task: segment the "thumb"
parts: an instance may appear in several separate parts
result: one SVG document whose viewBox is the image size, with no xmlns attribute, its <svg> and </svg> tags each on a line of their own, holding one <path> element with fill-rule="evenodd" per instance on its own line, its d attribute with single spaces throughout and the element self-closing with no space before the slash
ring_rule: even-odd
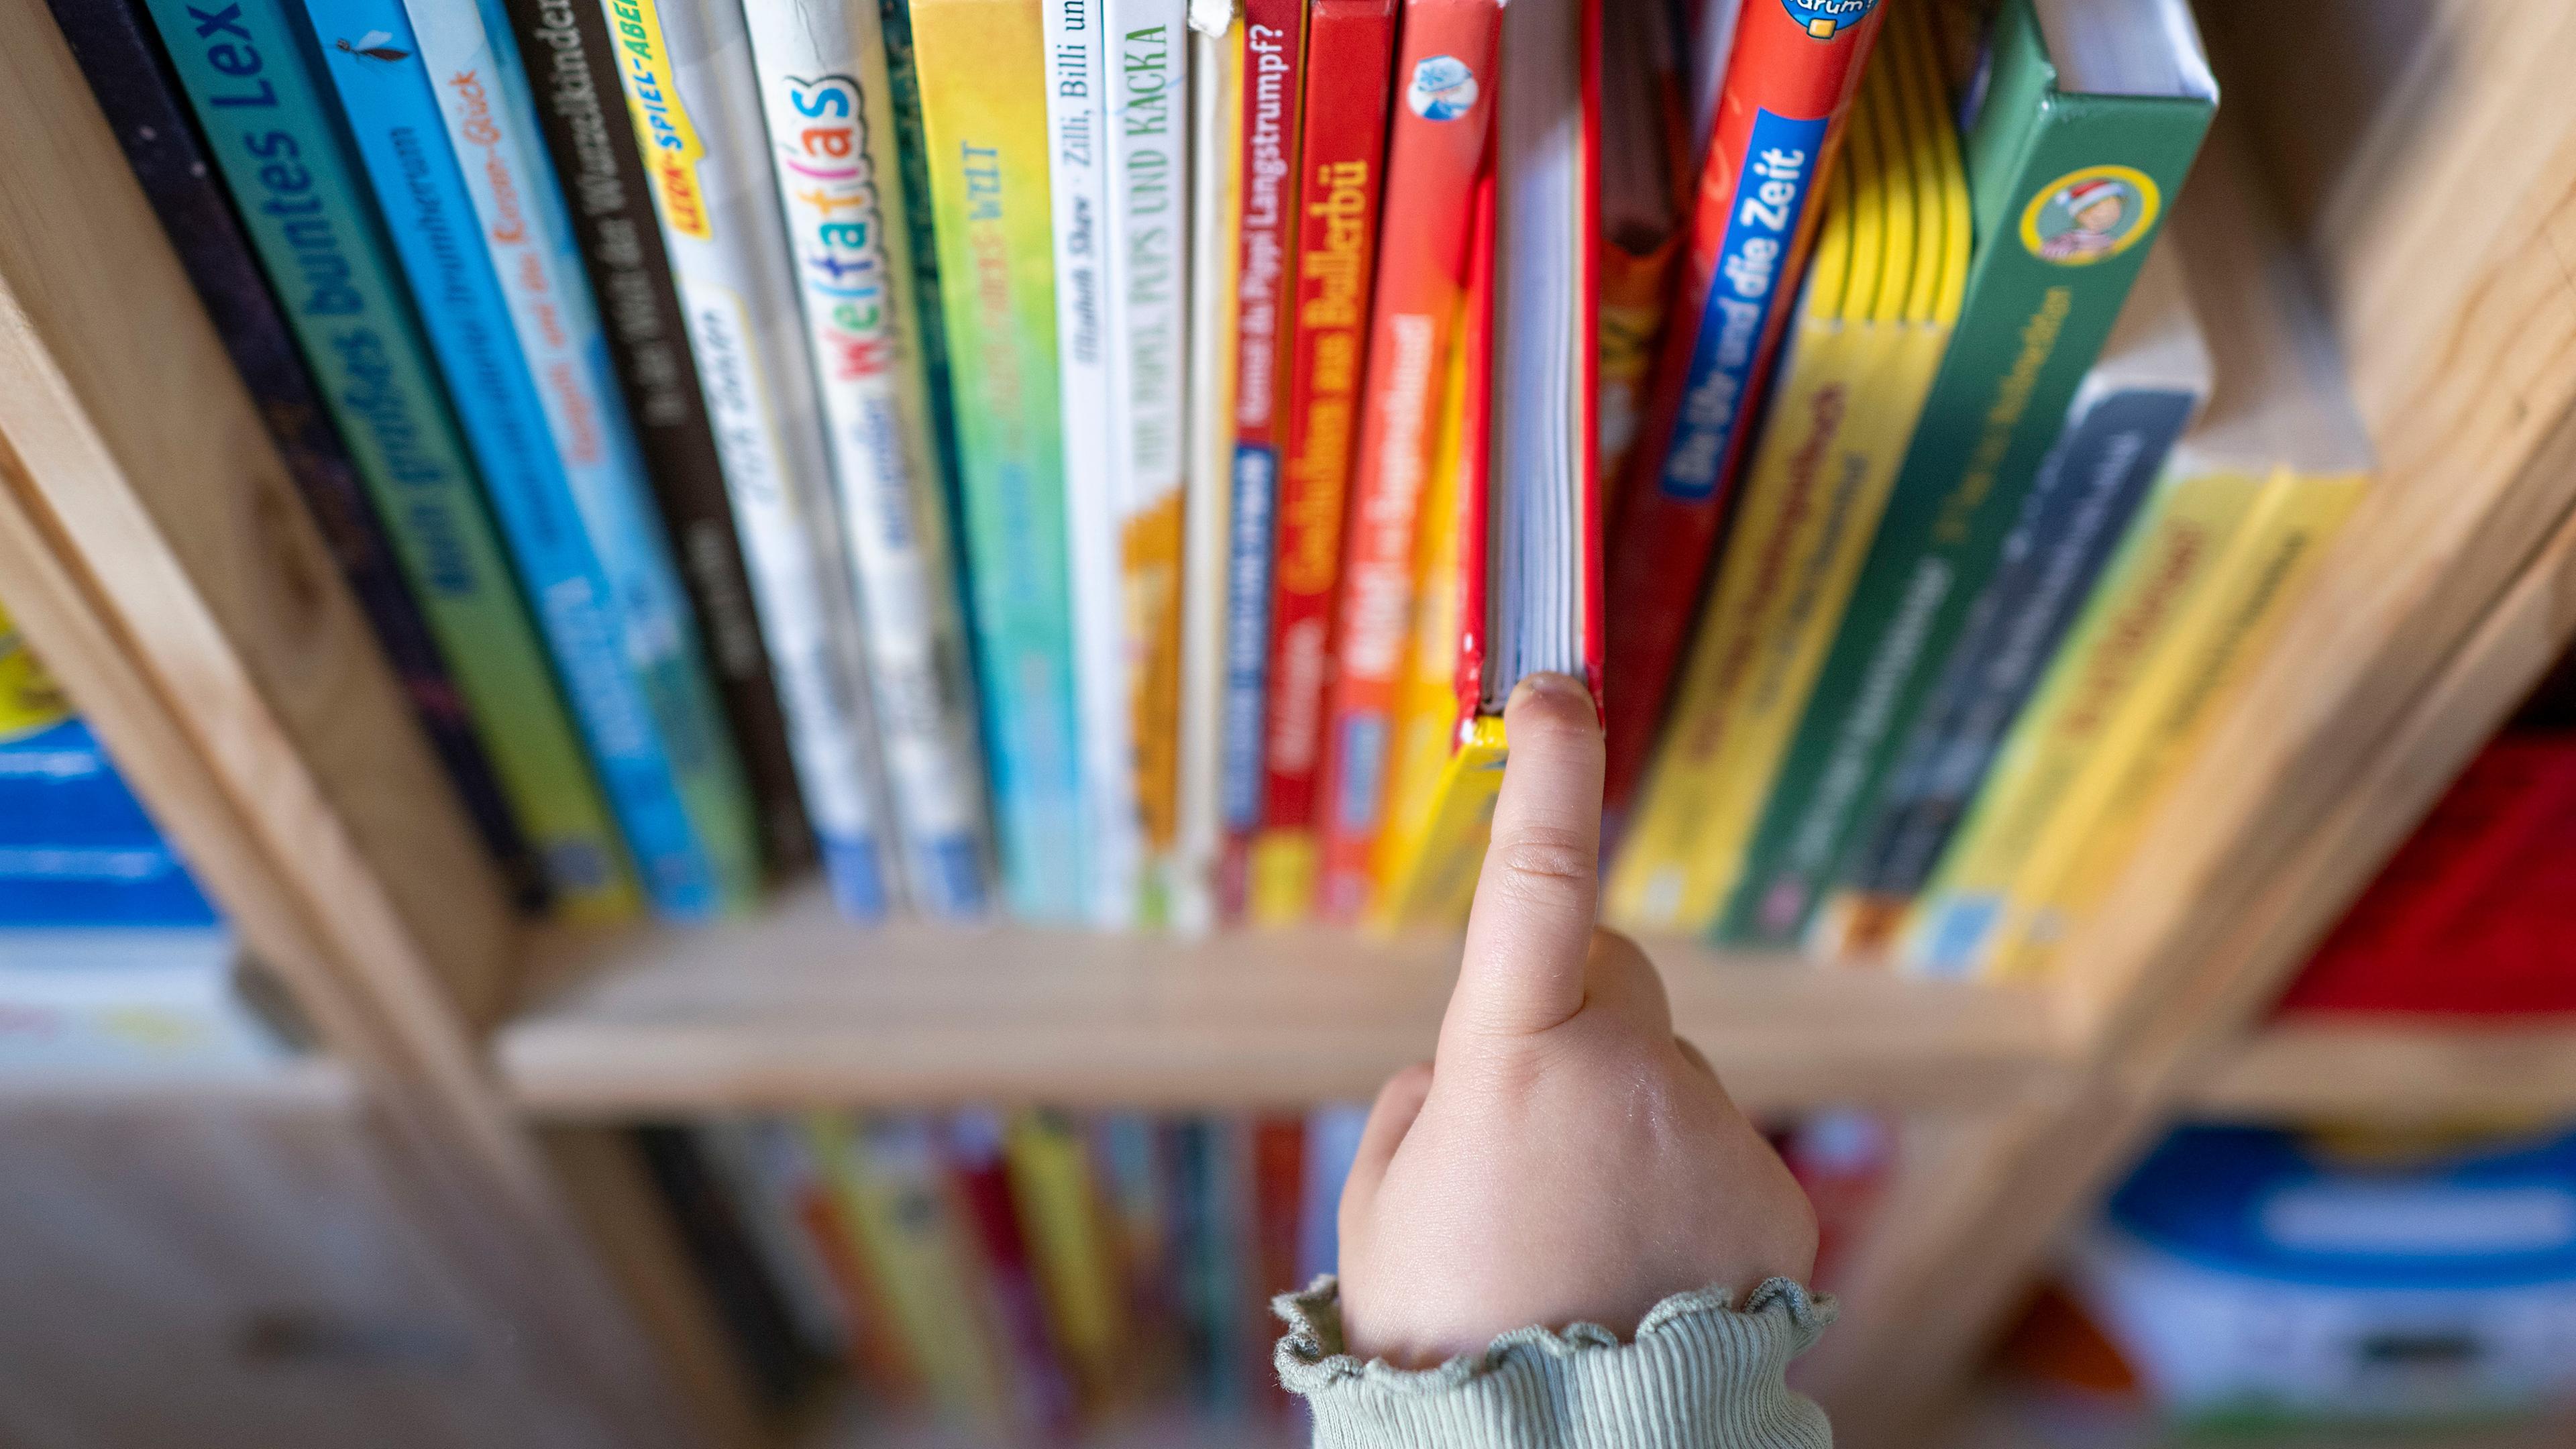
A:
<svg viewBox="0 0 2576 1449">
<path fill-rule="evenodd" d="M 1513 691 L 1505 710 L 1509 755 L 1468 927 L 1461 973 L 1444 1025 L 1488 1035 L 1521 1035 L 1547 1029 L 1573 1016 L 1583 1006 L 1586 964 L 1596 920 L 1604 745 L 1597 712 L 1586 688 L 1567 675 L 1542 673 L 1523 680 Z"/>
</svg>

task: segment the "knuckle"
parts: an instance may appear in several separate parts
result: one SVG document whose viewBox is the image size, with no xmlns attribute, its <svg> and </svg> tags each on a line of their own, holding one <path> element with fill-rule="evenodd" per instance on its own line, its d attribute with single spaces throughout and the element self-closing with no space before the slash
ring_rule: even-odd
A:
<svg viewBox="0 0 2576 1449">
<path fill-rule="evenodd" d="M 1570 885 L 1588 889 L 1593 885 L 1599 865 L 1589 839 L 1581 832 L 1550 825 L 1525 825 L 1507 836 L 1495 839 L 1490 850 L 1505 879 L 1560 885 Z"/>
</svg>

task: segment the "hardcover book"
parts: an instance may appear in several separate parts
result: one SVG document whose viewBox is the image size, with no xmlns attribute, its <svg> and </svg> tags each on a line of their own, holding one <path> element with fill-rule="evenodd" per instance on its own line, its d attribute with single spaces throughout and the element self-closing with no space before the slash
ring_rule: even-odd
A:
<svg viewBox="0 0 2576 1449">
<path fill-rule="evenodd" d="M 1381 833 L 1396 704 L 1412 613 L 1417 515 L 1437 438 L 1441 390 L 1465 285 L 1477 182 L 1488 160 L 1495 48 L 1503 14 L 1497 0 L 1406 0 L 1396 72 L 1404 103 L 1392 108 L 1385 172 L 1386 195 L 1340 594 L 1326 743 L 1329 749 L 1322 819 L 1322 910 L 1331 919 L 1357 920 L 1370 910 L 1376 848 Z"/>
<path fill-rule="evenodd" d="M 54 17 L 258 410 L 267 429 L 475 825 L 523 909 L 543 911 L 550 888 L 478 737 L 471 705 L 452 676 L 429 623 L 404 582 L 394 545 L 286 323 L 227 201 L 223 182 L 186 111 L 177 81 L 167 71 L 141 5 L 55 2 Z"/>
<path fill-rule="evenodd" d="M 2216 89 L 2183 0 L 2007 0 L 1998 20 L 1983 107 L 1964 137 L 1976 246 L 1955 336 L 1939 371 L 1845 618 L 1761 817 L 1717 933 L 1737 943 L 1797 943 L 1874 804 L 1973 602 L 1998 564 L 2003 540 L 2082 380 L 2108 334 L 2216 104 Z"/>
<path fill-rule="evenodd" d="M 986 741 L 1005 878 L 1014 912 L 1023 920 L 1081 920 L 1091 899 L 1084 794 L 1085 756 L 1075 696 L 1075 653 L 1062 444 L 1041 7 L 1008 0 L 914 0 L 909 12 L 926 143 L 958 435 L 965 539 Z"/>
<path fill-rule="evenodd" d="M 1294 266 L 1283 300 L 1295 312 L 1279 403 L 1285 410 L 1273 546 L 1261 830 L 1252 858 L 1252 915 L 1264 923 L 1297 922 L 1310 911 L 1318 854 L 1313 808 L 1321 769 L 1346 488 L 1356 436 L 1378 227 L 1397 0 L 1313 0 L 1308 15 Z"/>
<path fill-rule="evenodd" d="M 538 102 L 537 113 L 567 202 L 629 414 L 642 444 L 646 469 L 697 617 L 728 720 L 758 807 L 764 862 L 773 881 L 798 874 L 814 862 L 816 844 L 801 799 L 769 654 L 760 629 L 719 455 L 641 157 L 620 117 L 619 62 L 603 11 L 586 0 L 505 0 Z"/>
<path fill-rule="evenodd" d="M 620 17 L 620 73 L 636 143 L 642 150 L 739 531 L 756 607 L 777 673 L 793 759 L 834 898 L 845 913 L 862 920 L 882 915 L 903 879 L 891 852 L 858 600 L 831 477 L 811 356 L 800 342 L 803 321 L 771 175 L 750 42 L 739 9 L 707 0 L 631 0 Z"/>
<path fill-rule="evenodd" d="M 923 331 L 896 155 L 896 125 L 878 15 L 872 0 L 812 0 L 802 7 L 760 6 L 746 11 L 768 122 L 773 174 L 804 304 L 803 322 L 821 402 L 848 561 L 854 571 L 879 746 L 908 893 L 928 914 L 953 919 L 979 917 L 988 905 L 982 776 L 964 640 L 919 339 Z"/>
<path fill-rule="evenodd" d="M 2170 245 L 2153 250 L 2101 356 L 2078 393 L 2058 442 L 2043 463 L 2003 549 L 2003 563 L 1976 604 L 1855 853 L 1811 933 L 1810 948 L 1819 954 L 1856 959 L 1879 955 L 1976 791 L 2005 734 L 2029 698 L 2182 434 L 2210 391 L 2210 358 Z"/>
<path fill-rule="evenodd" d="M 1692 211 L 1691 234 L 1645 420 L 1637 435 L 1608 539 L 1610 577 L 1616 580 L 1607 666 L 1605 807 L 1614 821 L 1628 803 L 1663 715 L 1706 571 L 1804 273 L 1821 209 L 1818 186 L 1834 167 L 1849 109 L 1884 18 L 1875 3 L 1824 5 L 1741 0 L 1730 55 Z"/>
<path fill-rule="evenodd" d="M 210 160 L 233 194 L 236 211 L 342 441 L 377 508 L 411 594 L 436 638 L 521 831 L 535 849 L 558 908 L 569 920 L 609 921 L 631 915 L 639 902 L 625 852 L 517 583 L 468 446 L 416 316 L 398 262 L 334 120 L 335 107 L 307 55 L 305 25 L 284 0 L 243 0 L 205 33 L 183 0 L 147 0 L 170 62 L 203 128 Z"/>
<path fill-rule="evenodd" d="M 1747 468 L 1729 533 L 1663 736 L 1608 879 L 1607 914 L 1629 930 L 1706 930 L 1741 870 L 1746 842 L 1836 633 L 1957 317 L 1969 261 L 1968 198 L 1954 134 L 1939 101 L 1926 24 L 1902 9 L 1887 20 L 1850 121 L 1768 418 Z"/>
<path fill-rule="evenodd" d="M 433 77 L 403 6 L 392 0 L 306 0 L 317 42 L 482 474 L 604 786 L 657 910 L 677 919 L 704 919 L 746 901 L 757 877 L 747 799 L 696 656 L 693 627 L 641 491 L 641 480 L 559 202 L 506 122 L 512 83 L 486 59 Z M 442 90 L 476 140 L 470 168 L 451 143 Z M 481 29 L 479 14 L 455 9 L 440 16 Z"/>
</svg>

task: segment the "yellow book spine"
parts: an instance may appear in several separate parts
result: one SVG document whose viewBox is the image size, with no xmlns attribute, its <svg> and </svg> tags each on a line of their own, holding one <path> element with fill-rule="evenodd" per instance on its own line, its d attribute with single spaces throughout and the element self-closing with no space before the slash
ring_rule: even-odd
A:
<svg viewBox="0 0 2576 1449">
<path fill-rule="evenodd" d="M 2218 568 L 2257 497 L 2261 480 L 2238 473 L 2169 476 L 2160 486 L 1997 756 L 1975 801 L 1902 929 L 1902 958 L 1909 967 L 1934 975 L 1963 976 L 1978 973 L 1994 955 L 2009 893 L 2085 770 Z"/>
<path fill-rule="evenodd" d="M 1471 901 L 1487 843 L 1508 750 L 1502 718 L 1481 714 L 1469 724 L 1455 751 L 1445 760 L 1422 831 L 1419 846 L 1389 883 L 1387 915 L 1392 923 L 1405 926 L 1456 925 L 1462 920 Z"/>
<path fill-rule="evenodd" d="M 1084 1141 L 1077 1127 L 1060 1113 L 1035 1111 L 1015 1114 L 1005 1136 L 1005 1160 L 1014 1205 L 1028 1236 L 1051 1323 L 1070 1369 L 1086 1394 L 1096 1399 L 1114 1387 L 1119 1349 L 1124 1332 L 1123 1316 Z"/>
<path fill-rule="evenodd" d="M 943 1164 L 930 1132 L 918 1123 L 860 1124 L 818 1115 L 807 1122 L 808 1141 L 879 1288 L 895 1329 L 934 1396 L 946 1408 L 988 1426 L 999 1426 L 1007 1415 L 1003 1372 L 994 1340 L 971 1289 L 980 1277 L 947 1192 Z"/>
<path fill-rule="evenodd" d="M 1764 434 L 1672 717 L 1642 793 L 1642 808 L 1610 877 L 1609 918 L 1628 929 L 1701 932 L 1711 926 L 1729 896 L 1779 762 L 1794 736 L 1887 502 L 1907 440 L 1948 338 L 1946 328 L 1819 324 L 1805 336 Z"/>
<path fill-rule="evenodd" d="M 1990 973 L 1999 979 L 2025 979 L 2046 973 L 2061 942 L 2109 895 L 2157 808 L 2267 647 L 2326 547 L 2363 494 L 2361 475 L 2303 476 L 2282 472 L 2271 481 L 2182 633 L 2122 721 L 2118 736 L 2100 750 L 2083 786 L 2052 825 L 2011 894 L 2002 941 Z"/>
<path fill-rule="evenodd" d="M 1433 465 L 1425 480 L 1415 544 L 1411 655 L 1397 699 L 1391 748 L 1386 822 L 1377 846 L 1371 921 L 1380 925 L 1393 924 L 1392 884 L 1421 851 L 1435 809 L 1459 710 L 1455 686 L 1459 640 L 1459 570 L 1462 554 L 1458 525 L 1463 447 L 1462 427 L 1467 371 L 1466 348 L 1452 348 L 1434 443 Z"/>
<path fill-rule="evenodd" d="M 1253 924 L 1264 927 L 1288 927 L 1305 923 L 1312 908 L 1320 866 L 1320 843 L 1312 831 L 1300 829 L 1275 829 L 1262 832 L 1251 843 L 1248 865 L 1248 913 Z"/>
</svg>

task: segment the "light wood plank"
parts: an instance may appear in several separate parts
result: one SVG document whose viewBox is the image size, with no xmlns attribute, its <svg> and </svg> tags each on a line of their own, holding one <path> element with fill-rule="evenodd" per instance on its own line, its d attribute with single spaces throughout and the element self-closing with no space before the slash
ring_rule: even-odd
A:
<svg viewBox="0 0 2576 1449">
<path fill-rule="evenodd" d="M 2498 1124 L 2562 1121 L 2576 1114 L 2576 1020 L 2530 1025 L 2437 1019 L 2376 1020 L 2353 1017 L 2278 1022 L 2263 1029 L 2188 1084 L 2186 1106 L 2196 1116 L 2259 1123 L 2364 1123 L 2376 1125 Z"/>
<path fill-rule="evenodd" d="M 514 1324 L 522 1354 L 627 1444 L 676 1447 L 692 1442 L 692 1422 L 589 1251 L 534 1144 L 495 1091 L 480 1053 L 477 1026 L 503 997 L 518 951 L 518 926 L 95 105 L 40 0 L 0 0 L 0 124 L 23 140 L 0 171 L 0 582 L 24 626 L 254 953 L 273 969 L 325 1046 L 359 1076 L 414 1176 L 436 1195 L 450 1274 Z"/>
<path fill-rule="evenodd" d="M 537 1003 L 499 1036 L 501 1069 L 529 1108 L 553 1115 L 998 1099 L 1207 1108 L 1366 1097 L 1395 1069 L 1428 1056 L 1455 969 L 1456 940 L 1438 935 L 1383 940 L 1317 930 L 1188 940 L 1019 929 L 858 928 L 838 918 L 819 889 L 806 888 L 747 921 L 701 930 L 555 943 Z M 1747 1107 L 1766 1111 L 1835 1102 L 1920 1105 L 2002 1100 L 2067 1057 L 2046 1001 L 2034 993 L 1912 981 L 1774 956 L 1745 957 L 1678 945 L 1657 947 L 1681 1034 L 1701 1045 Z"/>
</svg>

